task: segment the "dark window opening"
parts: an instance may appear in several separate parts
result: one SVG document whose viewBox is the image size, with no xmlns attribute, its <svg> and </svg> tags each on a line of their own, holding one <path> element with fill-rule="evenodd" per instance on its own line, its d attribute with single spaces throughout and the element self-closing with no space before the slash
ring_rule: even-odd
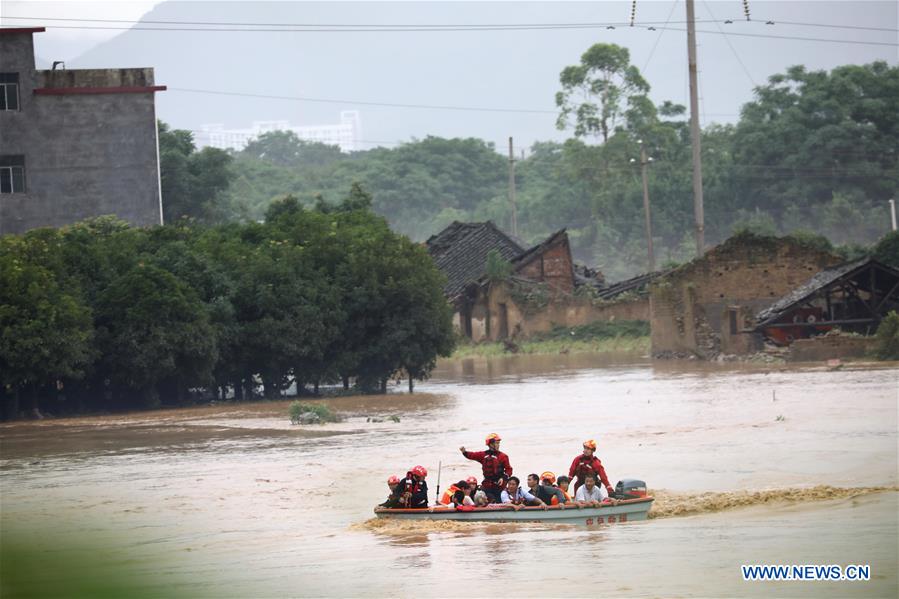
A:
<svg viewBox="0 0 899 599">
<path fill-rule="evenodd" d="M 733 309 L 729 309 L 729 322 L 730 334 L 733 335 L 737 334 L 737 311 Z"/>
<path fill-rule="evenodd" d="M 0 193 L 6 194 L 15 193 L 25 193 L 25 175 L 24 156 L 0 156 Z"/>
<path fill-rule="evenodd" d="M 0 73 L 0 110 L 7 111 L 15 111 L 19 110 L 19 95 L 18 91 L 19 83 L 19 73 Z"/>
</svg>

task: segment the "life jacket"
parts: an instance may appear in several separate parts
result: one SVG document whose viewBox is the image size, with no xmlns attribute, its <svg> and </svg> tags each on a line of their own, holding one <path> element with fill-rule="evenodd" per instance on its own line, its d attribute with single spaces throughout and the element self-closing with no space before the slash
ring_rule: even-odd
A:
<svg viewBox="0 0 899 599">
<path fill-rule="evenodd" d="M 567 503 L 571 502 L 571 497 L 566 491 L 555 485 L 552 486 L 561 492 L 565 498 Z M 558 496 L 553 496 L 551 501 L 551 505 L 558 505 L 559 501 Z"/>
<path fill-rule="evenodd" d="M 520 488 L 519 488 L 514 496 L 509 495 L 510 499 L 510 503 L 515 505 L 524 504 L 524 497 Z M 507 493 L 508 495 L 508 490 Z"/>
<path fill-rule="evenodd" d="M 576 475 L 579 479 L 583 479 L 587 473 L 599 474 L 593 467 L 594 456 L 589 457 L 582 455 L 578 459 L 576 471 Z"/>
<path fill-rule="evenodd" d="M 454 485 L 451 485 L 445 492 L 440 501 L 441 504 L 448 505 L 452 502 L 453 494 L 460 489 Z"/>
<path fill-rule="evenodd" d="M 482 464 L 483 475 L 485 479 L 490 480 L 494 482 L 504 476 L 504 472 L 502 463 L 498 457 L 497 453 L 491 449 L 490 449 L 485 452 L 484 460 Z"/>
<path fill-rule="evenodd" d="M 408 472 L 404 480 L 400 481 L 400 485 L 402 489 L 398 495 L 400 497 L 407 492 L 411 495 L 406 499 L 401 501 L 406 508 L 411 507 L 412 497 L 421 492 L 422 488 L 421 481 L 416 481 L 413 477 L 412 473 Z"/>
</svg>

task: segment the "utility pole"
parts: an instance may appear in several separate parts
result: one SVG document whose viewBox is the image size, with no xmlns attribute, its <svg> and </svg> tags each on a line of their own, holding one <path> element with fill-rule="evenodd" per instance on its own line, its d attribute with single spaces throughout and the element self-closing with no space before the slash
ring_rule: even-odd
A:
<svg viewBox="0 0 899 599">
<path fill-rule="evenodd" d="M 697 257 L 701 257 L 704 249 L 704 218 L 700 134 L 697 83 L 697 60 L 695 26 L 694 0 L 686 0 L 689 77 L 691 125 L 694 209 L 696 250 Z"/>
<path fill-rule="evenodd" d="M 515 161 L 513 147 L 513 138 L 509 136 L 509 196 L 512 210 L 511 217 L 511 223 L 512 235 L 517 237 L 518 233 L 517 218 L 517 211 L 515 191 Z"/>
<path fill-rule="evenodd" d="M 641 151 L 641 157 L 640 162 L 643 187 L 643 197 L 645 220 L 645 227 L 647 239 L 648 263 L 648 272 L 655 272 L 655 267 L 651 219 L 648 185 L 647 170 L 647 165 L 653 161 L 653 157 L 647 157 L 645 146 L 642 140 L 638 140 Z M 632 158 L 631 163 L 636 162 Z"/>
<path fill-rule="evenodd" d="M 897 223 L 896 210 L 895 199 L 891 199 L 889 200 L 891 215 L 891 221 L 892 231 L 897 231 Z"/>
</svg>

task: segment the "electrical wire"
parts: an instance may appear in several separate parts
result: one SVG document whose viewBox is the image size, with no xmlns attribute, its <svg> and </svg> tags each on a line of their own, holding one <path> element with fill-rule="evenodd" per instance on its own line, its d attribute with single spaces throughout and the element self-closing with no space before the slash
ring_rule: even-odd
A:
<svg viewBox="0 0 899 599">
<path fill-rule="evenodd" d="M 669 25 L 670 20 L 678 4 L 679 0 L 675 0 L 672 4 L 669 14 L 654 43 L 644 66 L 641 72 L 646 72 L 647 69 L 654 55 L 656 49 L 660 41 L 662 36 L 666 30 L 665 26 Z"/>
<path fill-rule="evenodd" d="M 287 100 L 316 103 L 349 104 L 367 106 L 420 109 L 428 109 L 483 112 L 515 113 L 532 114 L 551 114 L 556 115 L 559 111 L 551 110 L 501 108 L 443 105 L 413 104 L 363 101 L 355 100 L 315 98 L 294 96 L 271 95 L 196 89 L 190 88 L 168 87 L 169 91 L 231 96 L 267 99 Z"/>
<path fill-rule="evenodd" d="M 757 84 L 751 75 L 748 69 L 738 54 L 728 38 L 727 33 L 723 31 L 717 21 L 713 21 L 715 23 L 716 27 L 723 35 L 725 41 L 745 74 L 755 88 Z M 702 0 L 704 6 L 711 17 L 714 20 L 715 16 L 712 11 L 710 5 L 704 0 Z M 748 3 L 746 6 L 747 16 L 748 21 Z"/>
<path fill-rule="evenodd" d="M 247 22 L 205 21 L 170 21 L 119 19 L 100 19 L 53 17 L 3 16 L 0 19 L 75 22 L 178 25 L 230 26 L 239 27 L 283 27 L 314 28 L 320 27 L 335 28 L 423 28 L 427 29 L 449 27 L 475 30 L 483 28 L 522 27 L 551 27 L 560 28 L 583 27 L 629 26 L 630 22 L 619 21 L 576 23 L 503 23 L 469 24 L 462 23 L 448 24 L 384 24 L 364 23 L 360 24 L 338 23 L 269 23 Z M 782 25 L 895 32 L 899 32 L 898 28 L 875 27 L 854 25 L 785 21 L 778 20 L 775 24 Z M 634 24 L 638 26 L 663 24 L 659 21 L 645 21 Z M 686 24 L 686 20 L 663 23 Z M 705 23 L 710 21 L 696 20 L 695 23 Z M 751 22 L 761 24 L 761 20 Z M 729 19 L 719 22 L 727 23 Z"/>
</svg>

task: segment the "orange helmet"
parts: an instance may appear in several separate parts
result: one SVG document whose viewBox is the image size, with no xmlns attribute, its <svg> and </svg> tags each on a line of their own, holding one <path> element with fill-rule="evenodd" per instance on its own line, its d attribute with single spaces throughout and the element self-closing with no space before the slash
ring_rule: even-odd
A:
<svg viewBox="0 0 899 599">
<path fill-rule="evenodd" d="M 391 475 L 388 479 L 387 481 L 389 485 L 395 484 L 399 484 L 400 480 L 399 479 L 396 475 Z"/>
<path fill-rule="evenodd" d="M 587 439 L 589 440 L 584 441 L 583 446 L 585 448 L 590 449 L 595 451 L 597 446 L 596 441 L 592 439 Z"/>
<path fill-rule="evenodd" d="M 478 483 L 478 479 L 474 476 L 469 476 L 466 480 L 466 482 L 470 484 L 477 485 Z"/>
<path fill-rule="evenodd" d="M 420 476 L 424 479 L 427 475 L 427 469 L 420 465 L 417 465 L 411 469 L 411 473 L 415 475 Z"/>
<path fill-rule="evenodd" d="M 556 482 L 556 478 L 553 472 L 549 471 L 548 471 L 541 473 L 541 481 L 544 480 L 549 480 L 551 484 L 555 483 Z"/>
<path fill-rule="evenodd" d="M 494 441 L 501 441 L 501 437 L 497 434 L 495 433 L 491 433 L 486 437 L 485 442 L 485 444 L 489 445 Z"/>
</svg>

